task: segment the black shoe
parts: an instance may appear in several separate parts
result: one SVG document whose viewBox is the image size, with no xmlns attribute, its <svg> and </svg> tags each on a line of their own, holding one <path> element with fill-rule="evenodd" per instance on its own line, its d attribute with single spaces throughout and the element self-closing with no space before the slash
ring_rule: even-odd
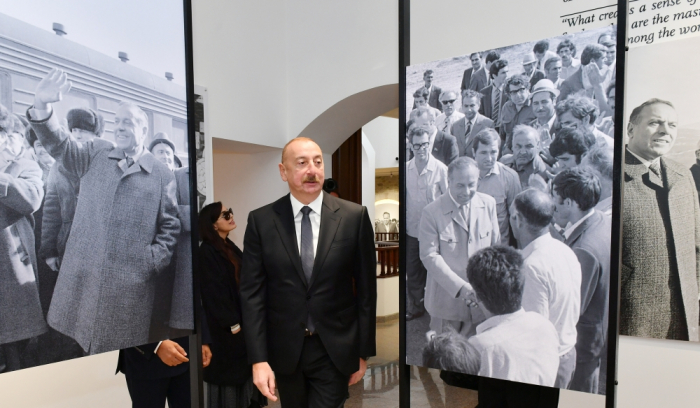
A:
<svg viewBox="0 0 700 408">
<path fill-rule="evenodd" d="M 426 312 L 423 311 L 419 311 L 421 312 L 413 312 L 415 313 L 408 312 L 406 315 L 406 321 L 410 321 L 420 317 Z"/>
</svg>

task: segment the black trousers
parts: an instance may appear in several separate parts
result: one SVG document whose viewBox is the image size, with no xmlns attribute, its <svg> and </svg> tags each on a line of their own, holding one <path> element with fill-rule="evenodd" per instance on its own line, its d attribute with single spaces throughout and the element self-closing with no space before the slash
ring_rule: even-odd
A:
<svg viewBox="0 0 700 408">
<path fill-rule="evenodd" d="M 295 372 L 289 375 L 276 375 L 276 383 L 279 393 L 282 408 L 330 408 L 343 407 L 348 397 L 348 385 L 349 377 L 339 371 L 331 360 L 318 335 L 314 335 L 305 338 L 299 364 Z"/>
<path fill-rule="evenodd" d="M 479 403 L 478 408 L 554 408 L 558 407 L 560 389 L 534 385 L 484 377 L 480 377 L 478 396 Z"/>
<path fill-rule="evenodd" d="M 126 376 L 127 387 L 132 401 L 132 408 L 165 408 L 166 397 L 169 408 L 191 408 L 190 383 L 190 372 L 188 370 L 183 373 L 174 377 L 158 379 L 134 379 Z"/>
</svg>

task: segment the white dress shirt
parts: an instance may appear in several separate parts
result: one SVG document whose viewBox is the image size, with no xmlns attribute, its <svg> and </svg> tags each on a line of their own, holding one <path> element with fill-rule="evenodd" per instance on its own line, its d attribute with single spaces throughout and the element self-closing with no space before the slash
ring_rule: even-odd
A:
<svg viewBox="0 0 700 408">
<path fill-rule="evenodd" d="M 580 315 L 581 293 L 581 270 L 578 259 L 572 249 L 562 242 L 555 239 L 548 232 L 530 243 L 521 251 L 524 258 L 523 268 L 524 288 L 522 300 L 522 307 L 527 311 L 537 312 L 549 320 L 555 327 L 559 335 L 559 356 L 566 354 L 575 346 L 577 338 L 576 326 Z"/>
<path fill-rule="evenodd" d="M 566 227 L 565 231 L 563 233 L 565 239 L 568 239 L 575 229 L 580 225 L 587 219 L 593 215 L 595 211 L 593 210 L 595 209 L 590 209 L 589 212 L 580 219 L 577 222 Z"/>
<path fill-rule="evenodd" d="M 323 200 L 323 192 L 321 192 L 317 198 L 308 205 L 312 210 L 309 214 L 309 216 L 313 234 L 313 253 L 315 258 L 319 236 L 321 217 L 321 212 Z M 297 243 L 298 249 L 301 255 L 301 226 L 303 215 L 301 210 L 305 205 L 300 202 L 290 193 L 290 198 L 294 217 Z"/>
<path fill-rule="evenodd" d="M 554 386 L 559 365 L 559 355 L 558 351 L 559 341 L 557 332 L 552 323 L 536 312 L 527 312 L 521 308 L 518 312 L 491 317 L 477 326 L 475 335 L 468 341 L 479 351 L 480 359 L 480 370 L 478 374 L 482 376 L 545 386 Z"/>
</svg>

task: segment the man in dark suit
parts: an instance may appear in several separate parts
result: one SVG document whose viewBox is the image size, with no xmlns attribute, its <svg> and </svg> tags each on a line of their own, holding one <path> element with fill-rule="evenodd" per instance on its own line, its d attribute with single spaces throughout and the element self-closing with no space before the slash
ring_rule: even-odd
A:
<svg viewBox="0 0 700 408">
<path fill-rule="evenodd" d="M 145 408 L 164 407 L 167 398 L 169 408 L 187 408 L 191 407 L 189 361 L 188 357 L 189 345 L 189 337 L 184 337 L 173 340 L 166 340 L 119 351 L 117 371 L 124 373 L 129 393 L 132 400 L 132 408 Z M 202 344 L 202 367 L 207 367 L 211 360 L 211 352 L 208 345 Z"/>
<path fill-rule="evenodd" d="M 470 55 L 470 60 L 472 65 L 469 69 L 465 70 L 463 76 L 461 86 L 462 91 L 468 89 L 471 81 L 472 74 L 477 71 L 482 67 L 481 52 L 477 52 Z"/>
<path fill-rule="evenodd" d="M 485 62 L 483 67 L 473 72 L 470 82 L 469 89 L 479 91 L 491 84 L 489 76 L 491 65 L 496 61 L 500 59 L 500 54 L 495 51 L 490 51 L 485 58 Z"/>
<path fill-rule="evenodd" d="M 413 126 L 426 128 L 430 134 L 430 151 L 433 156 L 442 162 L 447 166 L 459 155 L 457 142 L 455 137 L 449 134 L 438 130 L 435 125 L 435 118 L 432 112 L 429 108 L 418 108 L 411 112 L 410 119 L 413 120 Z M 409 159 L 413 157 L 413 153 L 411 151 Z"/>
<path fill-rule="evenodd" d="M 569 225 L 564 231 L 565 243 L 574 251 L 581 266 L 582 284 L 580 317 L 576 326 L 577 333 L 576 352 L 576 366 L 570 389 L 597 394 L 600 371 L 605 372 L 605 367 L 601 367 L 602 354 L 606 348 L 607 334 L 610 267 L 611 218 L 605 216 L 594 208 L 600 197 L 601 187 L 597 176 L 590 170 L 584 167 L 573 169 L 568 169 L 558 174 L 552 182 L 552 194 L 555 206 L 554 221 L 560 225 Z"/>
<path fill-rule="evenodd" d="M 698 276 L 700 261 L 700 212 L 697 193 L 692 176 L 687 168 L 665 157 L 676 141 L 678 122 L 676 111 L 670 102 L 658 99 L 650 99 L 634 109 L 631 113 L 627 130 L 629 139 L 625 156 L 624 178 L 623 223 L 620 307 L 620 335 L 698 341 Z"/>
<path fill-rule="evenodd" d="M 323 193 L 324 165 L 321 149 L 309 138 L 292 139 L 284 148 L 279 169 L 282 180 L 288 183 L 291 194 L 250 213 L 245 234 L 240 286 L 243 317 L 242 331 L 245 335 L 249 360 L 253 365 L 253 380 L 263 395 L 275 401 L 274 390 L 278 385 L 283 407 L 340 407 L 348 397 L 348 386 L 360 381 L 366 369 L 366 359 L 375 354 L 376 288 L 376 261 L 373 230 L 366 208 Z"/>
<path fill-rule="evenodd" d="M 480 90 L 483 99 L 480 105 L 479 113 L 494 121 L 494 126 L 498 131 L 500 124 L 500 113 L 503 107 L 508 100 L 507 92 L 505 92 L 505 83 L 508 76 L 509 69 L 507 60 L 498 60 L 491 65 L 489 74 L 492 81 L 492 84 Z"/>
<path fill-rule="evenodd" d="M 424 82 L 424 86 L 418 89 L 416 92 L 422 89 L 426 90 L 428 94 L 428 98 L 427 99 L 428 105 L 441 111 L 442 113 L 442 106 L 440 102 L 440 96 L 442 93 L 442 88 L 433 85 L 434 71 L 429 69 L 424 72 L 423 76 Z M 414 101 L 413 110 L 417 107 Z"/>
<path fill-rule="evenodd" d="M 583 49 L 581 56 L 581 63 L 578 69 L 569 77 L 562 82 L 560 89 L 559 101 L 565 100 L 570 95 L 585 92 L 584 79 L 584 67 L 593 62 L 599 64 L 598 68 L 602 70 L 605 59 L 607 56 L 607 50 L 603 45 L 597 44 L 589 44 Z"/>
<path fill-rule="evenodd" d="M 459 152 L 459 156 L 468 156 L 474 159 L 474 151 L 472 147 L 474 141 L 474 137 L 482 130 L 488 128 L 493 128 L 494 124 L 492 120 L 478 113 L 480 108 L 481 94 L 475 91 L 467 90 L 462 93 L 462 112 L 465 116 L 452 125 L 451 133 L 457 140 Z"/>
</svg>

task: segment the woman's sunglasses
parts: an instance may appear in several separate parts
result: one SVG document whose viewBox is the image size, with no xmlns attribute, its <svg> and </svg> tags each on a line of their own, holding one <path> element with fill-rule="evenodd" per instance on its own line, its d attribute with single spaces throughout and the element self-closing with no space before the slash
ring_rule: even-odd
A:
<svg viewBox="0 0 700 408">
<path fill-rule="evenodd" d="M 221 217 L 225 219 L 226 221 L 230 220 L 233 216 L 233 212 L 231 208 L 229 208 L 229 209 L 222 212 L 220 216 Z"/>
</svg>

